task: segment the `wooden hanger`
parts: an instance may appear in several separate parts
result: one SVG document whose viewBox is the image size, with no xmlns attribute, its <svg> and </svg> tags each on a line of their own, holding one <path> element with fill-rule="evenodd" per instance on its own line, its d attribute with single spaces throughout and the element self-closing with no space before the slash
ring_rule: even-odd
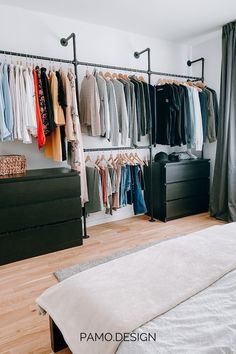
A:
<svg viewBox="0 0 236 354">
<path fill-rule="evenodd" d="M 128 163 L 132 165 L 134 165 L 133 161 L 130 159 L 128 153 L 125 153 L 125 157 L 126 157 Z"/>
<path fill-rule="evenodd" d="M 190 80 L 186 82 L 186 84 L 192 87 L 194 86 L 193 82 Z"/>
<path fill-rule="evenodd" d="M 149 165 L 148 158 L 149 157 L 145 156 L 144 162 L 147 167 Z"/>
<path fill-rule="evenodd" d="M 181 84 L 180 81 L 176 80 L 173 80 L 173 83 L 178 86 Z"/>
<path fill-rule="evenodd" d="M 92 161 L 90 155 L 89 154 L 86 156 L 85 163 L 90 161 L 91 163 Z"/>
<path fill-rule="evenodd" d="M 113 73 L 112 76 L 113 79 L 117 79 L 118 78 L 118 74 L 117 73 Z"/>
<path fill-rule="evenodd" d="M 95 164 L 98 164 L 99 163 L 101 159 L 100 155 L 97 155 L 97 160 L 96 158 Z"/>
<path fill-rule="evenodd" d="M 124 79 L 124 75 L 121 73 L 119 73 L 118 76 L 118 78 L 123 79 Z"/>
<path fill-rule="evenodd" d="M 104 73 L 101 71 L 99 71 L 99 75 L 104 78 Z"/>
<path fill-rule="evenodd" d="M 129 155 L 129 158 L 132 162 L 134 166 L 135 163 L 135 158 L 133 153 L 132 151 Z"/>
<path fill-rule="evenodd" d="M 137 162 L 138 160 L 140 164 L 143 165 L 144 165 L 144 161 L 138 156 L 137 151 L 134 156 Z"/>
<path fill-rule="evenodd" d="M 109 78 L 112 79 L 112 74 L 111 73 L 107 71 L 108 72 L 105 72 L 104 76 L 105 78 Z"/>
<path fill-rule="evenodd" d="M 206 84 L 201 81 L 198 81 L 195 83 L 195 87 L 196 86 L 202 89 L 206 87 Z"/>
<path fill-rule="evenodd" d="M 107 161 L 107 162 L 109 165 L 109 166 L 114 168 L 115 166 L 115 164 L 112 153 L 111 153 Z"/>
<path fill-rule="evenodd" d="M 91 160 L 91 158 L 89 154 L 86 156 L 85 163 L 86 163 L 90 162 L 92 166 L 99 170 L 100 170 L 99 166 Z"/>
<path fill-rule="evenodd" d="M 164 80 L 165 79 L 162 78 L 158 79 L 158 80 L 156 84 L 157 85 L 163 85 L 164 84 Z"/>
<path fill-rule="evenodd" d="M 104 154 L 102 154 L 100 158 L 96 161 L 96 163 L 100 168 L 105 169 L 106 166 L 107 168 L 107 161 Z"/>
<path fill-rule="evenodd" d="M 123 165 L 123 158 L 121 153 L 118 153 L 114 161 L 116 164 L 120 164 Z"/>
<path fill-rule="evenodd" d="M 138 80 L 144 82 L 145 82 L 145 79 L 142 75 L 138 77 Z"/>
</svg>

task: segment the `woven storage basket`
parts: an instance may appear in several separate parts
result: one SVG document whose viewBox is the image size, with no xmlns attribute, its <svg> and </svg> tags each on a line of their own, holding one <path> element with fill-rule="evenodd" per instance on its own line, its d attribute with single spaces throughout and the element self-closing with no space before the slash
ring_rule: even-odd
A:
<svg viewBox="0 0 236 354">
<path fill-rule="evenodd" d="M 24 174 L 26 170 L 26 157 L 23 155 L 0 155 L 0 174 L 1 176 L 5 175 L 20 174 Z"/>
</svg>

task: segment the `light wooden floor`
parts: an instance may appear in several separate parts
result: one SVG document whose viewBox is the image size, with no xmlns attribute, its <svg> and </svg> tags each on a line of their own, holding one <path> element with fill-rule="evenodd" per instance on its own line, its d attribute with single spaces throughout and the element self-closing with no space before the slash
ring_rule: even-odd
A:
<svg viewBox="0 0 236 354">
<path fill-rule="evenodd" d="M 201 214 L 180 219 L 166 223 L 156 222 L 152 223 L 147 221 L 148 218 L 144 216 L 131 218 L 124 220 L 92 227 L 88 230 L 91 237 L 84 242 L 84 246 L 66 250 L 6 265 L 0 267 L 0 354 L 47 354 L 51 353 L 50 344 L 48 322 L 47 316 L 39 316 L 37 308 L 35 304 L 35 300 L 43 291 L 57 282 L 53 275 L 54 270 L 66 267 L 112 253 L 116 251 L 131 248 L 136 245 L 150 242 L 161 239 L 178 235 L 182 235 L 208 227 L 220 223 L 216 219 L 210 218 L 208 214 Z M 70 353 L 68 349 L 59 353 Z"/>
</svg>

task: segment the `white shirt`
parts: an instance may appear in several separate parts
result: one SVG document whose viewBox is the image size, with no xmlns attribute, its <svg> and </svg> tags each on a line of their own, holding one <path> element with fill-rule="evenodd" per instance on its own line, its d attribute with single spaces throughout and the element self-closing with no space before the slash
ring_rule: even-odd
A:
<svg viewBox="0 0 236 354">
<path fill-rule="evenodd" d="M 203 135 L 202 120 L 201 109 L 198 91 L 196 88 L 193 88 L 193 99 L 195 115 L 195 122 L 194 126 L 195 134 L 195 149 L 199 151 L 203 150 L 202 149 L 203 143 Z"/>
</svg>

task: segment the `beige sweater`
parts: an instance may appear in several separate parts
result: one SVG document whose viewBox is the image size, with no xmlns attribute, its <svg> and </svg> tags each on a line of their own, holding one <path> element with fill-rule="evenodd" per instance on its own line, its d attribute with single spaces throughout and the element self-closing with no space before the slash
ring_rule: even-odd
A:
<svg viewBox="0 0 236 354">
<path fill-rule="evenodd" d="M 100 136 L 101 134 L 100 113 L 99 115 L 100 106 L 100 102 L 98 89 L 96 80 L 93 75 L 87 74 L 84 78 L 81 84 L 80 97 L 80 112 L 81 124 L 83 128 L 83 132 L 93 136 Z"/>
</svg>

